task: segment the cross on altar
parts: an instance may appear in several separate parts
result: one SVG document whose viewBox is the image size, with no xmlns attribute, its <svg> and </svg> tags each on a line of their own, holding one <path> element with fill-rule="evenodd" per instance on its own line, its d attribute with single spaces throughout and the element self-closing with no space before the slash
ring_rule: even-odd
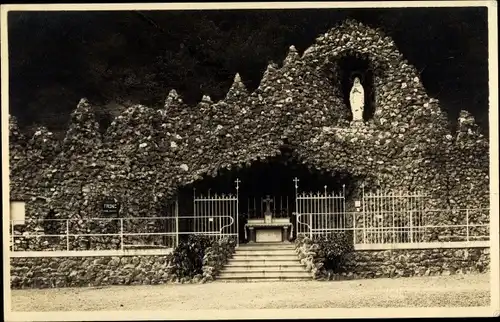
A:
<svg viewBox="0 0 500 322">
<path fill-rule="evenodd" d="M 267 195 L 267 198 L 262 201 L 266 203 L 266 211 L 264 212 L 268 213 L 271 213 L 270 204 L 270 203 L 274 201 L 271 199 L 269 195 Z"/>
</svg>

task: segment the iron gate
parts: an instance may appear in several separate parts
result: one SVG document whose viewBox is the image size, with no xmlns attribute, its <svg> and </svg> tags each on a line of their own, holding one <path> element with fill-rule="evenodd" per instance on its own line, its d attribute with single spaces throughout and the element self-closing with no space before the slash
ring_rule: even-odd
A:
<svg viewBox="0 0 500 322">
<path fill-rule="evenodd" d="M 386 192 L 379 190 L 366 192 L 363 186 L 360 200 L 355 201 L 355 209 L 349 212 L 346 209 L 345 185 L 340 193 L 328 192 L 325 185 L 323 193 L 298 193 L 298 184 L 299 180 L 295 177 L 296 201 L 296 228 L 297 234 L 307 236 L 312 238 L 321 235 L 325 235 L 335 231 L 353 231 L 354 244 L 412 243 L 425 242 L 427 234 L 426 229 L 428 228 L 427 207 L 428 196 L 420 192 Z"/>
<path fill-rule="evenodd" d="M 423 242 L 425 239 L 425 227 L 427 223 L 426 212 L 428 197 L 426 194 L 420 192 L 386 191 L 379 190 L 366 192 L 363 186 L 362 190 L 361 211 L 354 214 L 356 231 L 355 238 L 355 243 L 369 244 L 390 243 L 410 243 Z"/>
<path fill-rule="evenodd" d="M 311 238 L 333 231 L 342 231 L 346 229 L 349 219 L 346 215 L 345 192 L 345 184 L 342 191 L 338 193 L 333 192 L 329 193 L 325 185 L 323 193 L 298 193 L 298 185 L 299 179 L 294 179 L 295 184 L 296 198 L 296 227 L 297 235 L 305 235 Z"/>
<path fill-rule="evenodd" d="M 236 194 L 216 194 L 210 195 L 209 192 L 206 196 L 202 195 L 197 196 L 195 191 L 193 197 L 193 224 L 192 233 L 217 237 L 234 236 L 238 246 L 239 242 L 239 235 L 238 228 L 239 224 L 238 219 L 238 209 L 239 205 L 238 194 L 240 179 L 235 180 L 236 186 Z"/>
</svg>

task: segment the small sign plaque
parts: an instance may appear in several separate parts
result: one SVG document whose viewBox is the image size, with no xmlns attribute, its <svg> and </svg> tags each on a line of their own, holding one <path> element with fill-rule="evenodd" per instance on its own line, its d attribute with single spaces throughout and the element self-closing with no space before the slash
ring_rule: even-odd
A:
<svg viewBox="0 0 500 322">
<path fill-rule="evenodd" d="M 120 206 L 116 199 L 107 199 L 103 201 L 102 208 L 103 213 L 106 214 L 110 215 L 111 214 L 118 214 Z"/>
</svg>

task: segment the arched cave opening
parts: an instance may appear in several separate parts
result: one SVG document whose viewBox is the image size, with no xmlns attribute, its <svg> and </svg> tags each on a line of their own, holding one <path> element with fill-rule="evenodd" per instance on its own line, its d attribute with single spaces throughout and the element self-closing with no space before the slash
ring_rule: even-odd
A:
<svg viewBox="0 0 500 322">
<path fill-rule="evenodd" d="M 374 89 L 374 78 L 370 63 L 367 58 L 358 56 L 353 53 L 346 55 L 339 60 L 339 69 L 342 91 L 344 102 L 349 109 L 351 109 L 350 102 L 350 93 L 355 77 L 359 77 L 364 90 L 364 102 L 365 102 L 363 114 L 363 120 L 366 121 L 372 118 L 375 110 Z"/>
<path fill-rule="evenodd" d="M 239 233 L 241 238 L 244 231 L 244 226 L 248 219 L 257 218 L 263 218 L 266 206 L 265 200 L 269 197 L 272 201 L 271 208 L 274 217 L 283 218 L 290 218 L 291 223 L 296 222 L 294 217 L 296 193 L 294 178 L 298 178 L 298 193 L 324 193 L 326 185 L 326 192 L 338 194 L 345 191 L 345 198 L 347 202 L 355 188 L 355 179 L 351 174 L 344 172 L 330 172 L 318 170 L 303 163 L 291 147 L 282 147 L 280 155 L 264 160 L 259 160 L 246 167 L 228 170 L 220 170 L 216 177 L 207 176 L 200 180 L 179 189 L 178 197 L 179 207 L 179 216 L 192 216 L 194 212 L 194 197 L 207 197 L 210 193 L 211 197 L 236 193 L 236 179 L 240 180 L 238 193 Z M 180 227 L 181 230 L 192 229 L 189 227 Z"/>
</svg>

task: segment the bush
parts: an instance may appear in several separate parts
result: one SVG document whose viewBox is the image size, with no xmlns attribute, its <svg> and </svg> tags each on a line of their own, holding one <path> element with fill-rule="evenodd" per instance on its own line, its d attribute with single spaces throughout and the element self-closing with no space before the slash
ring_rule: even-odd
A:
<svg viewBox="0 0 500 322">
<path fill-rule="evenodd" d="M 215 240 L 210 247 L 206 250 L 204 259 L 203 264 L 203 280 L 204 282 L 213 280 L 215 277 L 227 262 L 232 255 L 234 251 L 236 244 L 235 238 L 231 236 L 232 237 L 225 237 L 219 240 Z"/>
<path fill-rule="evenodd" d="M 203 260 L 205 254 L 205 250 L 210 246 L 212 242 L 208 236 L 196 235 L 190 235 L 187 240 L 180 241 L 179 245 L 173 250 L 169 273 L 179 278 L 192 278 L 198 274 L 202 274 Z"/>
<path fill-rule="evenodd" d="M 329 235 L 325 235 L 318 237 L 314 240 L 314 243 L 319 245 L 318 257 L 324 258 L 324 269 L 331 269 L 335 272 L 339 271 L 345 262 L 346 256 L 350 253 L 354 251 L 353 239 L 351 233 L 341 232 L 337 232 Z"/>
</svg>

